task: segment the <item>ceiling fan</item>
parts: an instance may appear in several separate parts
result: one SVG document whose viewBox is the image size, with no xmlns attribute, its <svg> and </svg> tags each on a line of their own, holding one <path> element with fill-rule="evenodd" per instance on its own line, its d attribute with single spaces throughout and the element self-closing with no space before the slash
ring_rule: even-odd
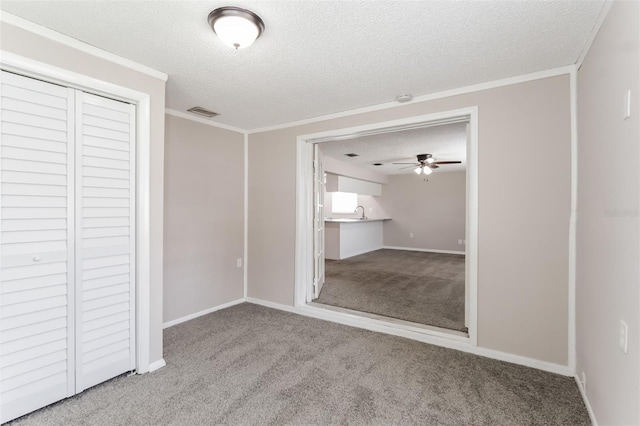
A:
<svg viewBox="0 0 640 426">
<path fill-rule="evenodd" d="M 404 168 L 415 167 L 414 172 L 418 174 L 424 173 L 426 176 L 432 173 L 433 169 L 437 169 L 440 165 L 451 164 L 460 164 L 462 161 L 437 161 L 433 158 L 432 154 L 417 154 L 417 163 L 391 163 L 398 165 L 406 164 L 410 164 L 410 166 Z"/>
</svg>

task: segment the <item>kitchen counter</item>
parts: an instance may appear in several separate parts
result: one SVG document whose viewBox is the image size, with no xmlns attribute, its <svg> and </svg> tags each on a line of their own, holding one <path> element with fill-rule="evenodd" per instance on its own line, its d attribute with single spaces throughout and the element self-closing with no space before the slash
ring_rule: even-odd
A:
<svg viewBox="0 0 640 426">
<path fill-rule="evenodd" d="M 383 221 L 391 219 L 389 218 L 361 219 L 359 218 L 325 218 L 325 259 L 339 260 L 380 249 L 382 248 L 383 240 Z"/>
<path fill-rule="evenodd" d="M 391 218 L 367 218 L 363 219 L 359 218 L 331 218 L 327 217 L 329 218 L 325 218 L 325 222 L 344 223 L 358 223 L 367 222 L 380 221 L 391 220 Z"/>
</svg>

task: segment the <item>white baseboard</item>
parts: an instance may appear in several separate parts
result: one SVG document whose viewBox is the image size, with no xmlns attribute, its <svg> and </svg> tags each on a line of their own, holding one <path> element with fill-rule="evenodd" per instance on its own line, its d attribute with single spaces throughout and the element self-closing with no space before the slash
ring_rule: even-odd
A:
<svg viewBox="0 0 640 426">
<path fill-rule="evenodd" d="M 149 364 L 149 372 L 153 372 L 167 365 L 164 359 L 162 358 Z"/>
<path fill-rule="evenodd" d="M 315 307 L 308 305 L 297 307 L 286 305 L 253 298 L 247 298 L 246 302 L 301 315 L 351 326 L 407 338 L 438 346 L 445 347 L 494 359 L 571 377 L 575 374 L 569 367 L 527 357 L 475 346 L 472 346 L 468 339 L 464 339 L 454 336 L 448 336 L 443 333 L 438 334 L 419 329 L 413 330 L 406 327 L 399 327 L 392 323 Z"/>
<path fill-rule="evenodd" d="M 185 316 L 163 323 L 163 329 L 165 329 L 176 325 L 196 318 L 213 312 L 233 306 L 245 302 L 245 298 L 242 298 L 220 305 Z"/>
<path fill-rule="evenodd" d="M 481 347 L 475 347 L 469 352 L 481 356 L 507 362 L 532 368 L 569 377 L 573 376 L 574 373 L 570 367 L 566 365 L 562 365 L 518 355 Z"/>
<path fill-rule="evenodd" d="M 296 307 L 268 301 L 262 299 L 258 299 L 250 297 L 246 297 L 246 302 L 263 306 L 284 311 L 294 313 L 299 313 Z"/>
<path fill-rule="evenodd" d="M 593 426 L 599 426 L 597 421 L 594 413 L 587 396 L 586 392 L 580 379 L 577 373 L 574 376 L 576 382 L 581 395 L 583 401 L 586 407 L 591 421 Z"/>
<path fill-rule="evenodd" d="M 383 249 L 401 250 L 412 251 L 423 252 L 438 253 L 449 254 L 466 255 L 465 251 L 442 250 L 434 249 L 425 249 L 408 247 L 390 246 L 383 246 Z"/>
<path fill-rule="evenodd" d="M 381 245 L 380 247 L 364 249 L 351 252 L 346 254 L 347 255 L 342 256 L 341 260 L 353 257 L 371 252 L 382 249 L 383 248 Z"/>
</svg>

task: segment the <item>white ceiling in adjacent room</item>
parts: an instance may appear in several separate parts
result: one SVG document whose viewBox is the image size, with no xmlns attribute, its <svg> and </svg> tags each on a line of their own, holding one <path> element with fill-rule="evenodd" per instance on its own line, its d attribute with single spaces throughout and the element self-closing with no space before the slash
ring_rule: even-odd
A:
<svg viewBox="0 0 640 426">
<path fill-rule="evenodd" d="M 210 1 L 22 1 L 2 0 L 0 7 L 5 11 L 168 74 L 167 107 L 179 111 L 198 106 L 220 113 L 213 121 L 246 129 L 254 129 L 387 102 L 402 94 L 423 95 L 474 84 L 574 64 L 584 50 L 604 4 L 604 0 L 582 1 L 351 1 Z M 209 11 L 228 4 L 249 9 L 263 18 L 266 28 L 261 37 L 247 49 L 233 50 L 218 40 L 206 21 Z"/>
<path fill-rule="evenodd" d="M 431 154 L 438 161 L 463 161 L 459 164 L 441 165 L 434 173 L 461 171 L 466 170 L 466 123 L 456 123 L 376 135 L 338 141 L 324 142 L 320 144 L 320 149 L 325 156 L 329 157 L 376 172 L 388 175 L 411 174 L 415 168 L 408 165 L 394 165 L 393 162 L 402 162 L 417 163 L 417 154 Z M 344 154 L 358 154 L 358 157 L 349 157 Z M 374 163 L 383 163 L 375 167 Z"/>
</svg>

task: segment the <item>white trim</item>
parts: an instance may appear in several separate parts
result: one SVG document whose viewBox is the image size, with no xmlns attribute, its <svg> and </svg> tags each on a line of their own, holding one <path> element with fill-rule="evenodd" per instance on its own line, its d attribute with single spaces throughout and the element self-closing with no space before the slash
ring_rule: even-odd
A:
<svg viewBox="0 0 640 426">
<path fill-rule="evenodd" d="M 168 81 L 168 74 L 167 74 L 117 55 L 56 31 L 19 17 L 3 10 L 0 14 L 0 21 L 38 35 L 53 41 L 105 60 L 164 81 Z"/>
<path fill-rule="evenodd" d="M 157 370 L 166 366 L 166 363 L 164 359 L 162 358 L 158 360 L 151 363 L 149 367 L 149 372 L 153 372 Z"/>
<path fill-rule="evenodd" d="M 345 254 L 341 253 L 340 252 L 341 256 L 339 260 L 342 260 L 357 256 L 375 251 L 385 248 L 381 246 L 373 249 L 370 249 L 370 248 L 358 250 L 351 252 L 343 253 Z"/>
<path fill-rule="evenodd" d="M 296 166 L 296 229 L 295 252 L 295 273 L 294 296 L 294 306 L 299 307 L 312 300 L 314 294 L 313 290 L 309 291 L 308 286 L 309 282 L 313 283 L 313 266 L 308 263 L 313 261 L 313 240 L 309 238 L 309 227 L 313 222 L 312 212 L 313 192 L 309 189 L 313 187 L 313 171 L 311 166 L 313 159 L 313 145 L 298 137 L 297 143 Z"/>
<path fill-rule="evenodd" d="M 426 343 L 474 354 L 485 357 L 541 370 L 570 377 L 573 375 L 566 366 L 494 350 L 471 345 L 468 340 L 457 336 L 445 335 L 436 336 L 431 333 L 427 334 L 423 330 L 416 327 L 412 330 L 405 326 L 399 326 L 393 323 L 368 319 L 353 315 L 337 312 L 308 305 L 297 307 L 290 306 L 253 298 L 247 298 L 247 302 L 300 315 L 369 330 L 420 341 Z"/>
<path fill-rule="evenodd" d="M 249 144 L 248 133 L 243 133 L 244 177 L 243 187 L 244 195 L 244 210 L 243 231 L 244 235 L 243 244 L 243 296 L 246 300 L 248 296 L 248 230 L 249 212 L 248 208 L 249 198 L 249 189 L 248 185 L 249 177 Z"/>
<path fill-rule="evenodd" d="M 150 188 L 151 184 L 150 173 L 150 133 L 150 98 L 148 94 L 138 102 L 136 110 L 137 132 L 137 156 L 138 160 L 137 169 L 137 239 L 136 243 L 137 249 L 137 311 L 137 369 L 138 373 L 148 372 L 150 359 L 151 309 L 151 291 L 150 286 L 151 264 L 150 255 L 151 247 L 150 240 L 151 236 L 150 225 L 151 216 L 150 199 Z"/>
<path fill-rule="evenodd" d="M 137 236 L 136 240 L 137 252 L 137 336 L 137 373 L 145 373 L 149 371 L 150 343 L 150 209 L 149 201 L 150 195 L 150 95 L 148 94 L 56 67 L 11 53 L 0 50 L 0 66 L 4 69 L 44 80 L 126 101 L 136 104 L 137 137 L 137 177 L 138 181 L 137 202 Z"/>
<path fill-rule="evenodd" d="M 358 317 L 363 317 L 370 318 L 384 322 L 385 326 L 388 323 L 392 323 L 404 329 L 419 331 L 424 330 L 429 330 L 434 332 L 433 335 L 438 335 L 443 337 L 456 339 L 457 338 L 461 341 L 468 341 L 468 334 L 465 332 L 417 323 L 396 318 L 393 318 L 382 315 L 329 305 L 325 305 L 317 302 L 311 302 L 307 305 L 331 311 L 340 312 Z"/>
<path fill-rule="evenodd" d="M 598 423 L 596 419 L 595 414 L 592 408 L 582 383 L 579 378 L 577 374 L 574 374 L 574 377 L 581 395 L 583 401 L 588 412 L 591 422 L 593 426 L 598 426 Z"/>
<path fill-rule="evenodd" d="M 578 189 L 578 151 L 577 116 L 577 67 L 570 73 L 570 96 L 571 156 L 570 160 L 571 182 L 569 230 L 568 259 L 568 365 L 574 374 L 576 370 L 576 308 L 577 262 L 576 258 L 577 254 L 577 211 Z"/>
<path fill-rule="evenodd" d="M 571 377 L 573 374 L 567 366 L 562 365 L 518 355 L 480 347 L 474 347 L 474 349 L 467 352 L 469 352 L 481 356 L 502 361 L 533 368 L 568 377 Z"/>
<path fill-rule="evenodd" d="M 245 130 L 240 128 L 216 122 L 211 121 L 207 119 L 200 117 L 194 116 L 188 113 L 166 108 L 165 113 L 169 115 L 200 123 L 206 125 L 240 133 L 244 134 L 247 132 Z"/>
<path fill-rule="evenodd" d="M 292 306 L 281 304 L 275 302 L 271 302 L 266 300 L 250 297 L 247 297 L 245 301 L 248 303 L 254 304 L 271 308 L 296 314 L 300 314 L 298 309 Z"/>
<path fill-rule="evenodd" d="M 470 93 L 511 85 L 567 74 L 573 69 L 574 65 L 561 67 L 497 80 L 434 93 L 426 95 L 416 96 L 410 103 L 399 103 L 394 101 L 340 112 L 320 116 L 277 125 L 269 126 L 247 130 L 248 134 L 252 134 L 282 129 L 339 118 L 392 108 L 400 107 L 412 104 L 440 99 Z"/>
<path fill-rule="evenodd" d="M 576 62 L 577 70 L 581 67 L 595 39 L 607 16 L 613 4 L 613 0 L 606 0 L 601 10 L 597 20 L 582 51 Z"/>
<path fill-rule="evenodd" d="M 466 306 L 468 314 L 465 319 L 472 346 L 477 347 L 478 341 L 478 273 L 479 203 L 479 123 L 478 106 L 473 108 L 468 126 L 467 145 L 466 201 L 467 212 L 466 217 L 466 242 L 465 249 L 466 253 L 465 264 L 465 285 L 469 292 L 467 298 L 469 302 Z"/>
<path fill-rule="evenodd" d="M 407 247 L 393 246 L 383 246 L 382 249 L 401 250 L 420 252 L 438 253 L 447 254 L 465 255 L 467 253 L 464 251 L 443 250 L 435 249 L 427 249 Z"/>
<path fill-rule="evenodd" d="M 245 298 L 242 298 L 229 302 L 210 308 L 191 314 L 163 323 L 163 329 L 165 329 L 194 319 L 214 312 L 234 306 L 245 302 Z"/>
<path fill-rule="evenodd" d="M 477 150 L 478 138 L 478 106 L 453 110 L 348 128 L 297 136 L 296 185 L 296 229 L 294 306 L 299 309 L 308 309 L 307 303 L 312 301 L 313 265 L 313 242 L 310 236 L 312 228 L 313 172 L 312 168 L 313 152 L 313 143 L 317 141 L 327 141 L 331 136 L 342 137 L 362 132 L 370 132 L 378 129 L 382 132 L 389 128 L 403 129 L 403 126 L 414 128 L 420 123 L 427 124 L 436 121 L 458 117 L 468 117 L 471 134 L 467 141 L 467 177 L 468 181 L 467 200 L 467 262 L 469 266 L 468 280 L 470 296 L 468 326 L 469 330 L 468 345 L 477 346 L 477 279 L 478 197 L 478 154 Z M 373 320 L 359 317 L 358 322 L 372 322 Z M 424 329 L 423 334 L 434 334 Z"/>
</svg>

